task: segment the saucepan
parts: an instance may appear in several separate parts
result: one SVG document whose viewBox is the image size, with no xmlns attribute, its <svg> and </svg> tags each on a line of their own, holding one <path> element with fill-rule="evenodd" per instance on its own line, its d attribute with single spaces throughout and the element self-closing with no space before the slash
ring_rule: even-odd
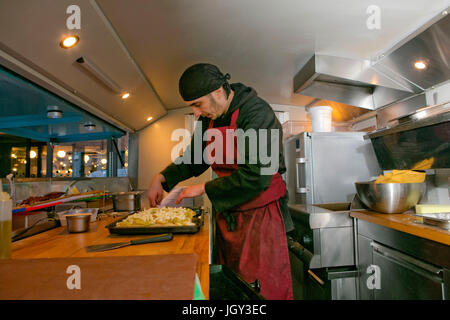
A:
<svg viewBox="0 0 450 320">
<path fill-rule="evenodd" d="M 141 210 L 141 198 L 145 191 L 131 191 L 127 192 L 120 192 L 112 194 L 113 202 L 113 207 L 115 212 L 127 211 L 128 212 L 136 212 Z"/>
</svg>

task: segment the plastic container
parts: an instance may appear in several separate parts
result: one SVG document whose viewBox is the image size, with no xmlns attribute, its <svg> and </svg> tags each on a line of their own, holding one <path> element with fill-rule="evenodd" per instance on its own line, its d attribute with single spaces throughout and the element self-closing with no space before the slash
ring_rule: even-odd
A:
<svg viewBox="0 0 450 320">
<path fill-rule="evenodd" d="M 282 124 L 283 132 L 283 142 L 292 136 L 298 134 L 302 132 L 311 132 L 311 123 L 310 121 L 290 120 Z"/>
<path fill-rule="evenodd" d="M 314 107 L 310 107 L 309 112 L 311 120 L 312 132 L 331 132 L 332 130 L 332 108 L 328 106 L 318 106 Z"/>
<path fill-rule="evenodd" d="M 66 215 L 87 213 L 91 214 L 90 218 L 90 222 L 95 222 L 97 218 L 98 210 L 100 209 L 96 208 L 76 208 L 78 209 L 73 209 L 65 211 L 57 212 L 57 216 L 61 223 L 61 226 L 65 226 L 67 225 L 66 216 L 65 218 Z"/>
<path fill-rule="evenodd" d="M 0 191 L 0 259 L 7 259 L 11 258 L 11 252 L 12 230 L 12 200 L 10 200 L 8 194 Z"/>
</svg>

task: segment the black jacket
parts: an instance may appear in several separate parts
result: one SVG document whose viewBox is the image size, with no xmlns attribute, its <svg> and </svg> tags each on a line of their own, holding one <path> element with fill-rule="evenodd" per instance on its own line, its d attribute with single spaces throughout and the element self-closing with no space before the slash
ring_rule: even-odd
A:
<svg viewBox="0 0 450 320">
<path fill-rule="evenodd" d="M 205 184 L 205 191 L 217 212 L 229 212 L 234 208 L 254 198 L 270 185 L 272 175 L 260 175 L 262 166 L 259 156 L 255 164 L 250 164 L 248 160 L 243 164 L 239 164 L 238 170 L 236 170 L 229 176 L 213 179 Z M 278 159 L 279 163 L 278 172 L 282 175 L 286 170 L 284 160 L 282 138 L 282 127 L 270 105 L 258 96 L 255 90 L 240 83 L 235 83 L 230 85 L 235 94 L 229 108 L 226 113 L 214 121 L 214 127 L 230 126 L 232 113 L 239 107 L 240 111 L 236 122 L 237 128 L 245 131 L 249 129 L 269 129 L 277 129 L 279 133 L 279 155 Z M 189 164 L 183 163 L 177 165 L 173 163 L 161 172 L 167 181 L 162 185 L 166 191 L 170 191 L 176 184 L 193 176 L 198 176 L 209 168 L 209 164 L 204 162 L 194 165 L 194 152 L 190 153 L 191 160 Z M 193 150 L 196 145 L 193 142 L 197 134 L 203 134 L 209 128 L 210 118 L 200 117 L 198 121 L 202 124 L 201 131 L 196 128 L 190 145 L 186 151 Z M 286 228 L 289 232 L 292 228 L 292 222 L 287 211 L 283 213 Z M 286 202 L 287 195 L 279 201 L 285 202 L 281 205 L 283 211 L 287 210 Z M 246 161 L 249 157 L 249 146 L 246 144 L 245 153 Z M 267 151 L 271 150 L 270 135 L 267 141 Z M 202 153 L 206 146 L 206 142 L 202 140 Z"/>
</svg>

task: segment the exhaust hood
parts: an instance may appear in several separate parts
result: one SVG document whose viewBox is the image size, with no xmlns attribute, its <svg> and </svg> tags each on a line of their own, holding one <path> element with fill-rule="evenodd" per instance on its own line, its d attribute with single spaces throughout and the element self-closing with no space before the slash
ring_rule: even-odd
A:
<svg viewBox="0 0 450 320">
<path fill-rule="evenodd" d="M 294 78 L 294 89 L 296 93 L 321 99 L 333 101 L 371 110 L 375 110 L 423 92 L 435 85 L 450 79 L 450 36 L 448 32 L 450 28 L 450 15 L 438 16 L 438 21 L 433 21 L 432 25 L 419 34 L 408 40 L 381 58 L 376 61 L 355 59 L 319 54 L 314 54 L 304 65 Z M 414 63 L 419 60 L 427 62 L 427 68 L 421 70 L 414 68 Z"/>
<path fill-rule="evenodd" d="M 333 101 L 371 110 L 377 109 L 381 105 L 377 105 L 376 101 L 387 104 L 421 91 L 413 87 L 401 78 L 396 80 L 376 70 L 369 60 L 360 60 L 331 56 L 314 54 L 295 77 L 294 82 L 295 92 L 304 95 Z"/>
</svg>

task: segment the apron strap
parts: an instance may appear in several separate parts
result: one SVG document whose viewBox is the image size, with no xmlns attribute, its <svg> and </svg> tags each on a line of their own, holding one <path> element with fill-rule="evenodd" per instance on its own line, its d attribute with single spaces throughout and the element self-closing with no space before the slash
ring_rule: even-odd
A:
<svg viewBox="0 0 450 320">
<path fill-rule="evenodd" d="M 239 108 L 235 110 L 232 115 L 229 128 L 235 129 L 237 128 L 236 123 L 239 113 Z M 214 120 L 211 119 L 209 125 L 208 129 L 212 129 L 214 124 Z"/>
</svg>

